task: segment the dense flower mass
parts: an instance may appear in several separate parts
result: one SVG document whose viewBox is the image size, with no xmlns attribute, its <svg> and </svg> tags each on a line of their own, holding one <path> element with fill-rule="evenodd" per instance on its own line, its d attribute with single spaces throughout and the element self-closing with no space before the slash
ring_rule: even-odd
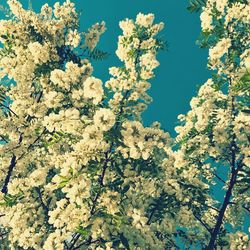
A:
<svg viewBox="0 0 250 250">
<path fill-rule="evenodd" d="M 138 14 L 136 20 L 126 19 L 119 23 L 122 33 L 119 37 L 116 54 L 122 63 L 120 67 L 110 67 L 110 78 L 105 82 L 95 77 L 91 60 L 96 58 L 97 45 L 106 28 L 104 22 L 96 23 L 84 32 L 80 32 L 78 14 L 73 3 L 69 0 L 62 3 L 56 2 L 53 8 L 46 4 L 41 9 L 40 13 L 24 9 L 18 0 L 8 0 L 9 10 L 8 20 L 0 20 L 0 81 L 0 186 L 0 244 L 7 249 L 61 250 L 86 249 L 180 249 L 185 248 L 211 249 L 222 247 L 226 249 L 249 249 L 248 235 L 241 228 L 245 212 L 249 212 L 250 121 L 249 112 L 249 69 L 250 65 L 249 34 L 249 1 L 208 0 L 201 14 L 202 27 L 201 46 L 209 48 L 209 68 L 216 72 L 199 90 L 198 95 L 191 100 L 191 110 L 185 115 L 179 115 L 180 124 L 176 128 L 177 136 L 174 142 L 157 121 L 147 128 L 143 124 L 141 115 L 152 99 L 147 92 L 151 86 L 150 81 L 154 76 L 154 71 L 159 65 L 157 54 L 165 45 L 158 35 L 164 27 L 163 23 L 154 24 L 154 14 Z M 222 202 L 210 193 L 219 179 L 222 183 L 225 196 Z"/>
<path fill-rule="evenodd" d="M 196 211 L 196 215 L 204 227 L 208 242 L 204 244 L 209 249 L 216 249 L 222 247 L 229 249 L 248 249 L 250 245 L 248 237 L 244 232 L 240 232 L 240 225 L 244 225 L 244 217 L 249 211 L 250 206 L 249 191 L 250 144 L 249 137 L 250 131 L 249 100 L 250 94 L 249 75 L 249 53 L 250 39 L 249 35 L 250 21 L 250 1 L 207 0 L 201 14 L 202 32 L 199 44 L 203 47 L 209 48 L 209 60 L 208 67 L 215 71 L 212 78 L 200 87 L 198 95 L 190 101 L 191 110 L 185 115 L 179 115 L 180 126 L 176 126 L 178 150 L 175 154 L 175 167 L 181 168 L 187 179 L 192 180 L 192 192 L 186 196 L 188 200 L 193 199 L 189 209 Z M 207 189 L 210 188 L 210 192 L 219 188 L 223 187 L 224 196 L 223 200 L 215 194 L 211 201 L 211 196 L 207 198 Z M 194 195 L 198 188 L 204 192 Z M 198 181 L 193 181 L 199 176 Z"/>
<path fill-rule="evenodd" d="M 17 0 L 8 0 L 12 19 L 0 21 L 0 35 L 3 46 L 0 51 L 0 69 L 2 81 L 8 83 L 1 86 L 1 108 L 0 147 L 1 195 L 0 220 L 1 228 L 7 232 L 5 239 L 10 249 L 76 249 L 85 244 L 93 249 L 141 248 L 155 248 L 173 245 L 171 234 L 175 230 L 174 226 L 168 227 L 170 214 L 162 215 L 159 221 L 156 216 L 163 210 L 156 211 L 154 204 L 164 192 L 161 184 L 164 177 L 164 169 L 163 160 L 167 155 L 170 143 L 169 135 L 160 129 L 159 123 L 147 128 L 138 120 L 146 105 L 151 99 L 146 92 L 150 87 L 149 81 L 154 75 L 153 71 L 159 64 L 155 57 L 162 44 L 156 36 L 163 27 L 162 23 L 154 25 L 154 14 L 139 14 L 135 22 L 128 19 L 119 23 L 124 33 L 119 38 L 117 55 L 125 65 L 110 68 L 111 78 L 105 84 L 99 79 L 93 76 L 93 67 L 84 52 L 88 51 L 88 56 L 95 49 L 102 33 L 105 31 L 105 22 L 97 23 L 82 34 L 79 30 L 78 15 L 73 3 L 68 0 L 62 4 L 56 3 L 53 9 L 45 4 L 37 15 L 33 10 L 25 10 Z M 169 237 L 162 238 L 160 231 L 165 232 Z"/>
</svg>

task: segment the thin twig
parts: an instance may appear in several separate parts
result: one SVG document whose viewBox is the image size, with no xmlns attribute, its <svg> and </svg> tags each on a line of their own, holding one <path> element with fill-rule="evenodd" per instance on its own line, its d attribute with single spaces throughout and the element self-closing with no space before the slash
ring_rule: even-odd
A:
<svg viewBox="0 0 250 250">
<path fill-rule="evenodd" d="M 200 218 L 193 213 L 194 217 L 203 225 L 210 234 L 212 233 L 212 231 Z"/>
<path fill-rule="evenodd" d="M 102 240 L 100 239 L 98 239 L 96 240 L 88 242 L 90 241 L 84 241 L 77 246 L 72 249 L 72 250 L 76 250 L 80 248 L 81 246 L 85 245 L 89 246 L 90 245 L 98 242 Z"/>
<path fill-rule="evenodd" d="M 8 232 L 5 232 L 1 234 L 0 235 L 1 238 L 8 234 Z"/>
<path fill-rule="evenodd" d="M 150 225 L 150 224 L 155 212 L 156 212 L 157 208 L 156 206 L 151 213 L 146 224 L 149 225 Z"/>
<path fill-rule="evenodd" d="M 250 209 L 244 205 L 240 205 L 240 206 L 249 212 L 250 212 Z M 235 205 L 239 205 L 235 202 L 230 202 L 229 204 Z"/>
<path fill-rule="evenodd" d="M 36 189 L 38 196 L 38 197 L 43 208 L 46 213 L 47 216 L 49 211 L 49 210 L 47 205 L 44 203 L 41 191 L 39 188 L 36 188 Z"/>
<path fill-rule="evenodd" d="M 1 134 L 0 136 L 4 142 L 5 141 L 7 144 L 8 142 Z"/>
<path fill-rule="evenodd" d="M 2 103 L 0 103 L 0 107 L 1 106 L 7 109 L 13 114 L 17 117 L 19 117 L 11 108 L 7 106 Z"/>
<path fill-rule="evenodd" d="M 225 184 L 227 183 L 219 176 L 215 173 L 213 173 L 215 176 L 216 177 L 222 182 Z"/>
<path fill-rule="evenodd" d="M 204 207 L 210 208 L 218 212 L 219 212 L 219 209 L 216 208 L 210 205 L 208 205 L 204 203 L 200 202 L 197 200 L 195 201 L 197 202 L 203 206 L 206 206 Z"/>
<path fill-rule="evenodd" d="M 9 166 L 7 175 L 5 179 L 3 187 L 1 191 L 3 192 L 1 193 L 7 194 L 8 190 L 8 184 L 9 184 L 12 173 L 16 165 L 16 157 L 17 156 L 13 155 Z"/>
<path fill-rule="evenodd" d="M 36 139 L 33 143 L 28 146 L 30 147 L 28 147 L 26 152 L 21 155 L 17 160 L 17 157 L 14 155 L 13 155 L 9 166 L 7 175 L 5 179 L 3 189 L 2 187 L 2 191 L 5 195 L 7 193 L 8 189 L 8 185 L 14 169 L 18 160 L 22 159 L 24 156 L 35 143 L 41 138 L 44 133 L 45 133 L 46 129 L 44 129 L 44 130 Z"/>
<path fill-rule="evenodd" d="M 18 159 L 19 160 L 23 158 L 34 145 L 37 141 L 39 141 L 46 131 L 46 127 L 41 134 L 37 137 L 33 143 L 29 145 L 26 152 L 21 155 Z"/>
</svg>

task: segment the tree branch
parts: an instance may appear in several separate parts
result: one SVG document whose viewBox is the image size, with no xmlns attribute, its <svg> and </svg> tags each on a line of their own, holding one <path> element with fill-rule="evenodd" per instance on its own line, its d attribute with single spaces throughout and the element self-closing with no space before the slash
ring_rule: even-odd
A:
<svg viewBox="0 0 250 250">
<path fill-rule="evenodd" d="M 46 127 L 41 134 L 37 137 L 33 143 L 29 145 L 26 152 L 21 155 L 18 159 L 19 160 L 23 158 L 34 145 L 36 142 L 40 140 L 43 135 L 46 131 Z"/>
<path fill-rule="evenodd" d="M 70 242 L 71 244 L 69 248 L 68 246 L 68 250 L 72 250 L 77 242 L 81 235 L 82 234 L 79 233 L 75 234 L 72 238 Z"/>
<path fill-rule="evenodd" d="M 3 141 L 7 143 L 9 142 L 1 135 L 0 134 L 0 139 L 1 137 Z"/>
<path fill-rule="evenodd" d="M 103 167 L 102 172 L 99 179 L 100 188 L 102 188 L 104 184 L 103 182 L 104 180 L 105 175 L 108 165 L 108 163 L 110 160 L 108 156 L 111 151 L 112 151 L 113 143 L 112 143 L 109 150 L 105 153 L 105 162 Z M 99 190 L 99 191 L 96 195 L 93 201 L 93 203 L 92 207 L 90 211 L 90 215 L 92 216 L 95 212 L 96 205 L 99 198 L 101 194 L 101 190 Z M 75 245 L 80 237 L 82 235 L 78 233 L 73 241 L 71 245 L 68 249 L 70 250 L 77 249 L 75 246 Z M 91 242 L 92 239 L 91 235 L 87 241 L 87 242 Z"/>
<path fill-rule="evenodd" d="M 0 236 L 1 238 L 7 235 L 9 232 L 3 232 L 5 233 L 1 233 Z"/>
<path fill-rule="evenodd" d="M 108 151 L 106 152 L 105 153 L 105 162 L 102 171 L 99 181 L 100 187 L 103 187 L 103 183 L 106 171 L 108 167 L 108 162 L 111 160 L 108 155 L 112 152 L 114 145 L 115 144 L 113 140 Z M 130 91 L 131 90 L 126 90 L 126 91 L 120 103 L 120 109 L 117 115 L 117 120 L 115 125 L 114 128 L 117 129 L 119 124 L 118 123 L 119 117 L 122 115 L 124 107 L 124 102 L 127 98 Z M 96 204 L 101 194 L 101 189 L 96 195 L 93 201 L 93 204 L 90 212 L 91 217 L 95 212 Z M 78 249 L 74 247 L 76 246 L 75 245 L 79 239 L 81 235 L 78 233 L 69 248 L 69 250 Z M 138 51 L 139 51 L 136 57 L 135 62 L 136 65 L 139 64 L 140 50 L 140 46 L 139 44 Z M 92 237 L 90 236 L 87 241 L 87 243 L 90 243 L 92 241 Z"/>
<path fill-rule="evenodd" d="M 201 223 L 204 228 L 205 226 L 206 231 L 207 230 L 211 235 L 212 231 L 200 218 L 193 213 L 194 217 Z"/>
<path fill-rule="evenodd" d="M 150 225 L 150 224 L 155 212 L 156 212 L 157 208 L 156 206 L 152 211 L 150 215 L 146 224 L 149 225 Z"/>
<path fill-rule="evenodd" d="M 240 170 L 243 165 L 238 166 L 238 168 L 236 168 L 237 163 L 236 162 L 236 151 L 237 147 L 236 142 L 236 135 L 233 133 L 232 139 L 230 144 L 231 154 L 231 175 L 229 184 L 225 195 L 224 200 L 219 212 L 216 223 L 214 227 L 207 247 L 205 248 L 208 250 L 214 249 L 216 240 L 221 228 L 223 221 L 226 209 L 230 203 L 230 200 L 232 196 L 233 189 L 237 179 L 237 175 L 239 170 Z M 235 103 L 234 105 L 235 98 L 233 95 L 231 98 L 232 111 L 231 112 L 232 121 L 234 120 L 235 116 Z M 233 132 L 233 127 L 232 130 Z"/>
<path fill-rule="evenodd" d="M 36 139 L 33 143 L 28 146 L 30 147 L 28 147 L 26 152 L 24 153 L 17 159 L 17 158 L 14 154 L 12 158 L 9 166 L 7 175 L 5 179 L 3 187 L 1 191 L 3 192 L 1 193 L 7 194 L 8 190 L 8 185 L 14 169 L 18 160 L 22 159 L 24 156 L 35 143 L 39 140 L 40 140 L 40 139 L 45 132 L 46 130 L 45 128 L 44 130 Z"/>
<path fill-rule="evenodd" d="M 103 184 L 105 174 L 108 166 L 108 163 L 110 159 L 108 158 L 108 154 L 109 154 L 111 150 L 111 146 L 109 151 L 105 153 L 105 163 L 103 167 L 103 168 L 99 181 L 100 187 L 103 187 L 104 183 Z M 99 191 L 96 196 L 93 202 L 93 205 L 91 209 L 90 214 L 93 215 L 95 211 L 96 203 L 101 193 L 101 191 Z"/>
<path fill-rule="evenodd" d="M 0 103 L 0 107 L 1 106 L 8 110 L 17 117 L 19 117 L 12 109 L 2 103 Z"/>
<path fill-rule="evenodd" d="M 212 206 L 202 203 L 199 203 L 202 205 L 208 208 L 212 209 L 217 212 L 219 212 L 219 209 L 216 208 Z"/>
<path fill-rule="evenodd" d="M 8 190 L 8 185 L 10 181 L 11 176 L 15 166 L 16 166 L 16 157 L 17 156 L 13 155 L 9 166 L 7 175 L 5 179 L 3 187 L 1 191 L 3 192 L 1 193 L 7 194 Z"/>
<path fill-rule="evenodd" d="M 49 211 L 48 206 L 44 203 L 41 191 L 38 187 L 34 189 L 37 191 L 38 197 L 42 206 L 42 208 L 43 208 L 45 212 L 47 217 L 48 217 L 48 213 Z"/>
<path fill-rule="evenodd" d="M 250 212 L 250 208 L 249 208 L 244 205 L 239 205 L 246 210 L 246 211 Z M 238 205 L 236 202 L 231 202 L 228 204 L 237 205 Z"/>
<path fill-rule="evenodd" d="M 213 229 L 209 243 L 206 249 L 208 250 L 213 249 L 214 249 L 215 242 L 219 233 L 223 220 L 225 212 L 230 202 L 231 197 L 233 188 L 236 182 L 236 179 L 237 175 L 235 171 L 232 171 L 230 181 L 230 183 L 227 191 L 222 205 L 220 211 L 214 228 Z"/>
<path fill-rule="evenodd" d="M 216 177 L 222 182 L 225 184 L 227 183 L 219 176 L 215 173 L 213 173 L 215 176 Z"/>
<path fill-rule="evenodd" d="M 76 250 L 80 248 L 80 247 L 84 245 L 89 246 L 90 245 L 101 241 L 101 239 L 98 239 L 96 240 L 88 242 L 90 241 L 84 241 L 77 246 L 72 249 L 72 250 Z"/>
<path fill-rule="evenodd" d="M 105 161 L 100 178 L 99 179 L 99 183 L 102 188 L 103 186 L 103 182 L 108 165 L 107 163 L 111 160 L 108 158 L 108 154 L 112 152 L 112 149 L 114 145 L 114 140 L 111 144 L 110 148 L 105 154 Z M 90 213 L 92 215 L 94 214 L 97 201 L 100 196 L 101 192 L 99 191 L 96 195 L 93 201 L 93 204 Z M 124 101 L 126 98 L 129 92 L 129 90 L 127 90 L 121 102 L 120 110 L 119 111 L 117 116 L 119 117 L 122 114 L 123 110 Z M 79 234 L 77 234 L 71 245 L 68 249 L 71 250 L 75 249 L 75 245 L 79 239 L 81 235 Z M 91 242 L 92 238 L 91 235 L 87 241 L 87 242 Z M 115 128 L 119 127 L 118 126 L 118 123 L 116 122 Z"/>
</svg>

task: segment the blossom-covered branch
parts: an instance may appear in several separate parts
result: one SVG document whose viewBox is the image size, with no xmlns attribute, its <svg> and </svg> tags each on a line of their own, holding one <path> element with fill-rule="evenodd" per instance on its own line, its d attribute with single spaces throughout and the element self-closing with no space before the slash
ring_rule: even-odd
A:
<svg viewBox="0 0 250 250">
<path fill-rule="evenodd" d="M 1 21 L 0 32 L 1 41 L 4 45 L 0 52 L 1 78 L 8 77 L 13 82 L 6 91 L 6 97 L 11 100 L 9 107 L 16 115 L 1 116 L 1 136 L 7 140 L 0 146 L 1 164 L 1 174 L 4 188 L 1 194 L 1 217 L 0 224 L 9 231 L 8 236 L 9 246 L 13 248 L 20 247 L 26 249 L 77 249 L 85 244 L 97 249 L 114 249 L 118 247 L 133 248 L 138 245 L 139 238 L 141 248 L 174 245 L 170 236 L 176 228 L 164 228 L 170 214 L 149 225 L 150 207 L 154 199 L 158 199 L 165 171 L 162 165 L 170 145 L 169 135 L 160 129 L 158 122 L 149 127 L 144 127 L 139 117 L 151 99 L 146 92 L 150 86 L 148 80 L 154 76 L 153 71 L 159 64 L 155 57 L 164 43 L 156 36 L 163 29 L 163 24 L 154 24 L 154 14 L 138 14 L 136 21 L 127 19 L 119 24 L 124 33 L 119 38 L 117 54 L 124 66 L 110 68 L 112 77 L 104 86 L 101 80 L 93 76 L 89 53 L 95 53 L 100 36 L 105 30 L 104 22 L 95 24 L 85 32 L 79 32 L 79 19 L 73 3 L 68 0 L 64 4 L 56 3 L 52 9 L 46 3 L 38 14 L 31 10 L 25 10 L 17 0 L 8 0 L 11 13 L 11 19 Z M 166 237 L 159 235 L 159 231 L 165 231 Z"/>
<path fill-rule="evenodd" d="M 248 236 L 243 232 L 238 232 L 238 227 L 243 222 L 242 218 L 246 211 L 238 211 L 237 206 L 228 206 L 233 203 L 249 207 L 249 190 L 248 186 L 249 178 L 249 136 L 250 120 L 249 115 L 243 110 L 248 110 L 250 89 L 249 80 L 249 46 L 250 42 L 249 35 L 249 18 L 250 8 L 249 1 L 229 1 L 207 0 L 202 8 L 201 19 L 202 32 L 198 42 L 199 46 L 209 48 L 209 60 L 208 67 L 214 71 L 213 77 L 200 87 L 198 95 L 191 100 L 191 110 L 185 115 L 180 115 L 179 119 L 182 124 L 175 129 L 178 133 L 177 140 L 179 144 L 179 149 L 176 160 L 179 166 L 187 172 L 189 168 L 195 170 L 195 176 L 200 175 L 203 184 L 212 191 L 218 180 L 224 185 L 225 194 L 223 200 L 218 200 L 217 195 L 206 197 L 199 195 L 192 200 L 201 199 L 208 204 L 218 207 L 218 212 L 203 208 L 201 211 L 204 222 L 211 228 L 211 235 L 206 236 L 208 240 L 203 247 L 207 249 L 215 249 L 219 247 L 230 247 L 230 249 L 248 248 L 249 244 Z M 195 183 L 196 189 L 202 183 Z M 230 225 L 233 229 L 229 230 Z"/>
</svg>

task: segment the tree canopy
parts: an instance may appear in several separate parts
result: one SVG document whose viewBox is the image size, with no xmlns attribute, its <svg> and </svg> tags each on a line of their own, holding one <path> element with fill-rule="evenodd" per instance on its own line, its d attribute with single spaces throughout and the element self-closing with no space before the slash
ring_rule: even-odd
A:
<svg viewBox="0 0 250 250">
<path fill-rule="evenodd" d="M 250 210 L 249 186 L 250 148 L 250 50 L 249 46 L 250 14 L 250 1 L 190 0 L 189 12 L 201 12 L 201 34 L 198 43 L 200 47 L 209 49 L 208 67 L 212 70 L 211 77 L 199 89 L 198 94 L 190 101 L 190 111 L 178 116 L 179 124 L 176 128 L 177 136 L 173 138 L 156 122 L 147 127 L 140 116 L 152 100 L 147 91 L 151 88 L 150 80 L 154 77 L 154 71 L 159 65 L 157 54 L 164 48 L 165 42 L 158 36 L 165 24 L 154 22 L 154 15 L 139 13 L 135 19 L 125 19 L 119 23 L 122 33 L 118 39 L 116 54 L 121 64 L 109 68 L 110 78 L 106 83 L 94 76 L 92 60 L 104 60 L 109 54 L 98 48 L 98 43 L 106 28 L 104 22 L 94 24 L 84 32 L 80 31 L 79 16 L 74 4 L 68 0 L 61 4 L 57 2 L 53 8 L 46 3 L 38 14 L 30 8 L 26 10 L 18 0 L 8 0 L 7 19 L 0 21 L 0 75 L 1 79 L 0 92 L 0 170 L 1 174 L 0 215 L 1 244 L 8 249 L 43 249 L 47 250 L 100 249 L 247 249 L 250 245 L 247 232 L 243 227 Z M 218 184 L 222 187 L 223 199 L 218 198 L 213 192 L 218 190 Z"/>
</svg>

